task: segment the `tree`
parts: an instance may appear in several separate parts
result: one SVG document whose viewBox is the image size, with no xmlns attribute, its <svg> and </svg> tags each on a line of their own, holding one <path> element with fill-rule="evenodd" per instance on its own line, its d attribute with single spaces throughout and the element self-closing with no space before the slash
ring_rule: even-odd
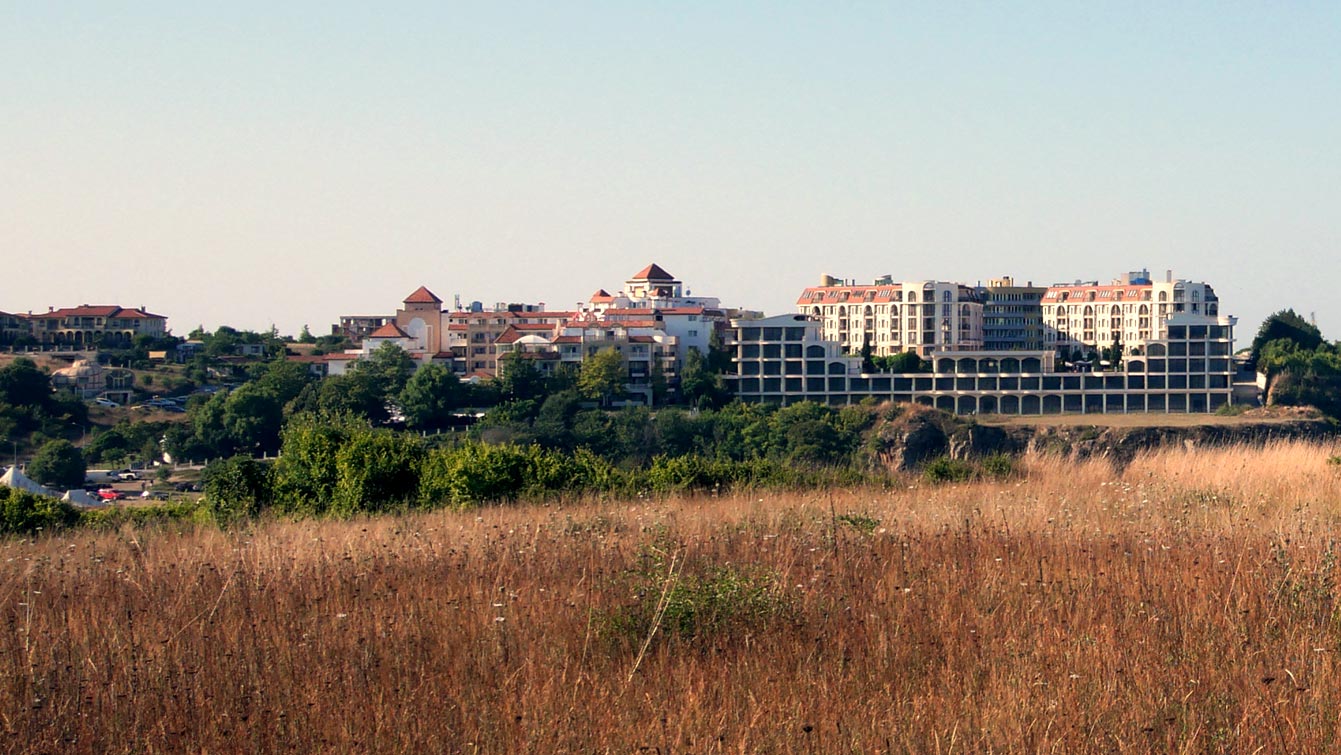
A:
<svg viewBox="0 0 1341 755">
<path fill-rule="evenodd" d="M 893 355 L 872 357 L 872 361 L 880 371 L 894 373 L 917 373 L 930 371 L 930 364 L 920 358 L 915 352 L 905 351 Z"/>
<path fill-rule="evenodd" d="M 354 372 L 371 380 L 373 389 L 380 395 L 384 403 L 392 401 L 403 391 L 410 378 L 415 372 L 417 365 L 412 357 L 395 343 L 385 342 L 368 356 L 356 362 Z"/>
<path fill-rule="evenodd" d="M 308 344 L 314 344 L 317 340 L 310 330 L 307 324 L 303 324 L 300 334 L 297 340 L 299 343 Z"/>
<path fill-rule="evenodd" d="M 48 402 L 51 392 L 51 385 L 48 376 L 39 370 L 31 359 L 22 357 L 15 360 L 10 364 L 0 369 L 0 403 L 16 406 L 42 406 Z"/>
<path fill-rule="evenodd" d="M 862 360 L 862 371 L 866 373 L 870 373 L 875 371 L 875 366 L 872 360 L 872 348 L 870 335 L 868 332 L 865 337 L 860 351 L 860 355 Z"/>
<path fill-rule="evenodd" d="M 86 466 L 82 452 L 67 440 L 53 440 L 42 446 L 28 467 L 29 474 L 39 483 L 56 488 L 68 489 L 80 487 L 85 480 Z"/>
<path fill-rule="evenodd" d="M 249 383 L 230 392 L 224 402 L 222 421 L 228 444 L 234 450 L 249 454 L 257 452 L 273 452 L 278 450 L 283 422 L 283 404 L 272 389 L 257 383 Z"/>
<path fill-rule="evenodd" d="M 725 382 L 721 375 L 713 371 L 709 363 L 697 349 L 689 349 L 680 372 L 680 391 L 683 401 L 688 405 L 700 408 L 714 408 L 725 404 L 729 399 L 729 393 L 725 386 Z"/>
<path fill-rule="evenodd" d="M 627 381 L 627 375 L 622 356 L 614 348 L 606 347 L 583 361 L 578 380 L 579 391 L 586 397 L 599 401 L 602 406 L 607 406 L 612 398 L 622 392 Z"/>
<path fill-rule="evenodd" d="M 441 429 L 450 425 L 453 417 L 453 411 L 461 405 L 464 394 L 460 381 L 454 373 L 439 364 L 428 364 L 418 370 L 409 380 L 397 399 L 399 405 L 406 419 L 406 426 L 412 429 L 427 430 Z"/>
<path fill-rule="evenodd" d="M 545 378 L 533 362 L 517 354 L 513 353 L 505 355 L 499 360 L 501 369 L 498 381 L 501 398 L 506 401 L 538 400 L 545 394 L 547 388 Z"/>
<path fill-rule="evenodd" d="M 1281 339 L 1292 341 L 1304 350 L 1312 351 L 1324 343 L 1321 333 L 1318 328 L 1305 320 L 1290 308 L 1273 313 L 1264 320 L 1252 342 L 1249 361 L 1252 368 L 1257 369 L 1263 348 L 1269 342 Z"/>
</svg>

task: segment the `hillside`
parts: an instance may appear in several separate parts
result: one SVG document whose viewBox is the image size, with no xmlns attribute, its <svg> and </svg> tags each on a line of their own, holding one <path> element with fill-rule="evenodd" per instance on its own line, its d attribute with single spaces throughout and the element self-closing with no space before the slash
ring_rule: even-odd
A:
<svg viewBox="0 0 1341 755">
<path fill-rule="evenodd" d="M 1130 462 L 1137 452 L 1173 446 L 1220 447 L 1237 444 L 1259 445 L 1272 440 L 1326 441 L 1341 435 L 1341 426 L 1310 409 L 1269 407 L 1231 416 L 1196 414 L 1066 415 L 1035 417 L 960 417 L 919 407 L 911 407 L 890 419 L 880 421 L 872 430 L 871 444 L 881 459 L 893 469 L 908 471 L 937 456 L 966 459 L 1001 453 L 1016 455 L 1032 451 L 1057 454 L 1073 459 L 1108 458 L 1119 468 Z"/>
</svg>

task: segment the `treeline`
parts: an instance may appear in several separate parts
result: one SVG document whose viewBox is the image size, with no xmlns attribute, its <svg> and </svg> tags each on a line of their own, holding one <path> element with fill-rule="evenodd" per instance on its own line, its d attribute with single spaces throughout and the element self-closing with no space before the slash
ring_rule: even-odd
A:
<svg viewBox="0 0 1341 755">
<path fill-rule="evenodd" d="M 543 407 L 530 422 L 514 416 L 505 423 L 487 422 L 471 437 L 442 446 L 415 434 L 377 428 L 352 415 L 302 414 L 285 426 L 279 458 L 269 463 L 238 456 L 209 465 L 203 477 L 206 505 L 219 522 L 234 522 L 271 510 L 283 515 L 340 516 L 414 508 L 463 507 L 490 502 L 549 499 L 563 496 L 663 494 L 672 492 L 858 484 L 886 479 L 884 474 L 863 449 L 864 433 L 881 411 L 874 407 L 849 407 L 836 411 L 813 403 L 777 409 L 739 405 L 693 415 L 685 411 L 628 409 L 615 412 L 575 409 L 565 418 L 542 419 Z"/>
</svg>

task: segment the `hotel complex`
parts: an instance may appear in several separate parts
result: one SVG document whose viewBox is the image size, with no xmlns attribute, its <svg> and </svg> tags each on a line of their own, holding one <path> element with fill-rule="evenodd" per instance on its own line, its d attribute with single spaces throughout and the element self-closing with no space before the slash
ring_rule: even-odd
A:
<svg viewBox="0 0 1341 755">
<path fill-rule="evenodd" d="M 1039 287 L 1015 285 L 1008 277 L 980 287 L 929 281 L 895 282 L 886 277 L 866 286 L 825 277 L 821 286 L 806 289 L 798 301 L 799 314 L 731 321 L 726 342 L 736 368 L 729 380 L 741 401 L 785 404 L 811 400 L 840 406 L 868 399 L 918 403 L 958 413 L 1047 414 L 1093 412 L 1211 412 L 1235 401 L 1235 364 L 1232 358 L 1234 318 L 1219 314 L 1218 300 L 1209 285 L 1166 278 L 1156 283 L 1145 271 L 1127 274 L 1107 286 L 1092 282 Z M 876 372 L 867 358 L 901 352 L 914 352 L 925 360 L 925 371 L 896 374 Z"/>
<path fill-rule="evenodd" d="M 733 360 L 727 383 L 742 401 L 788 404 L 806 400 L 841 406 L 869 399 L 919 403 L 958 413 L 1047 414 L 1093 412 L 1208 412 L 1255 395 L 1255 386 L 1241 385 L 1235 394 L 1236 362 L 1232 359 L 1234 318 L 1220 315 L 1218 297 L 1209 285 L 1164 275 L 1158 282 L 1145 270 L 1126 273 L 1109 283 L 1085 281 L 1040 286 L 1003 276 L 978 285 L 932 280 L 896 281 L 889 275 L 867 284 L 826 276 L 798 296 L 796 313 L 769 317 L 724 309 L 716 297 L 695 297 L 659 265 L 651 264 L 629 278 L 615 294 L 601 288 L 571 311 L 553 311 L 538 303 L 444 308 L 441 299 L 422 286 L 408 296 L 393 316 L 342 317 L 341 330 L 366 332 L 359 349 L 326 357 L 326 374 L 337 374 L 388 341 L 407 350 L 419 363 L 440 362 L 465 380 L 500 377 L 513 358 L 530 361 L 544 375 L 576 366 L 606 348 L 621 355 L 628 378 L 625 392 L 630 403 L 653 404 L 655 383 L 666 386 L 673 398 L 686 355 L 694 351 L 707 355 L 715 334 Z M 881 372 L 879 358 L 914 353 L 922 367 L 907 373 Z"/>
</svg>

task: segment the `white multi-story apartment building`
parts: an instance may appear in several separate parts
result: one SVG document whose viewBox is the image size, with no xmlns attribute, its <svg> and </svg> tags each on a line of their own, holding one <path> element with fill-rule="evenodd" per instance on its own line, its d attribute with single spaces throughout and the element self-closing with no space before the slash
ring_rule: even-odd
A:
<svg viewBox="0 0 1341 755">
<path fill-rule="evenodd" d="M 872 355 L 883 356 L 911 350 L 924 357 L 936 352 L 981 349 L 983 345 L 983 298 L 978 290 L 961 284 L 941 281 L 915 281 L 895 282 L 888 276 L 861 286 L 853 281 L 841 281 L 826 275 L 819 286 L 807 288 L 797 301 L 798 311 L 819 321 L 824 339 L 836 342 L 848 353 L 857 354 L 868 346 Z"/>
<path fill-rule="evenodd" d="M 727 314 L 716 297 L 695 296 L 684 288 L 684 284 L 653 262 L 626 281 L 622 290 L 612 295 L 603 289 L 597 291 L 583 306 L 582 311 L 609 321 L 655 321 L 658 328 L 675 339 L 678 359 L 682 362 L 691 349 L 707 355 L 714 329 L 725 329 Z"/>
<path fill-rule="evenodd" d="M 1105 286 L 1092 281 L 1053 285 L 1045 292 L 1041 303 L 1046 347 L 1064 356 L 1076 352 L 1098 351 L 1120 345 L 1125 353 L 1133 353 L 1143 341 L 1164 339 L 1169 318 L 1177 314 L 1219 316 L 1219 301 L 1212 287 L 1205 283 L 1174 279 L 1170 271 L 1163 281 L 1152 281 L 1147 271 L 1131 272 Z"/>
</svg>

